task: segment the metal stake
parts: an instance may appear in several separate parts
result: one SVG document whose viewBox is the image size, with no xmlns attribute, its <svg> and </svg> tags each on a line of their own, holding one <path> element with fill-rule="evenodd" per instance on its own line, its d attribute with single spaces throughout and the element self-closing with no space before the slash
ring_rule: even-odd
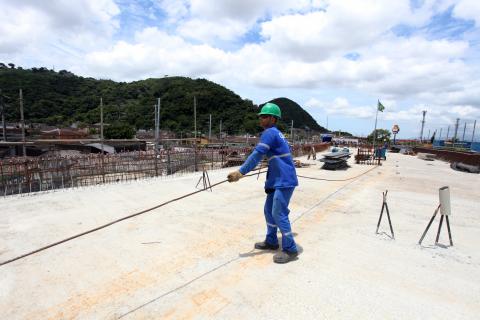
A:
<svg viewBox="0 0 480 320">
<path fill-rule="evenodd" d="M 444 217 L 444 215 L 441 215 L 440 221 L 437 233 L 435 244 L 436 246 L 438 243 L 438 242 L 440 234 L 443 221 Z"/>
<path fill-rule="evenodd" d="M 376 234 L 378 234 L 378 232 L 381 221 L 383 214 L 383 210 L 386 209 L 387 216 L 391 233 L 392 235 L 392 239 L 395 239 L 392 225 L 388 207 L 387 200 L 386 201 L 387 197 L 388 191 L 387 189 L 385 193 L 382 192 L 383 200 L 382 208 L 381 211 L 377 225 Z"/>
<path fill-rule="evenodd" d="M 436 209 L 426 228 L 418 244 L 421 245 L 421 243 L 423 240 L 426 234 L 435 218 L 440 208 L 440 204 Z"/>
</svg>

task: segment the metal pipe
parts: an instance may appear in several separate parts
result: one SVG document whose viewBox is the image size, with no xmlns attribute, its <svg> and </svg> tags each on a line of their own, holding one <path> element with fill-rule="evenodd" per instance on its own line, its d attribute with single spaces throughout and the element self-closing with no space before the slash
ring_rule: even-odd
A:
<svg viewBox="0 0 480 320">
<path fill-rule="evenodd" d="M 448 186 L 444 186 L 439 189 L 439 190 L 440 210 L 442 215 L 449 215 L 451 214 L 450 195 L 449 187 Z"/>
</svg>

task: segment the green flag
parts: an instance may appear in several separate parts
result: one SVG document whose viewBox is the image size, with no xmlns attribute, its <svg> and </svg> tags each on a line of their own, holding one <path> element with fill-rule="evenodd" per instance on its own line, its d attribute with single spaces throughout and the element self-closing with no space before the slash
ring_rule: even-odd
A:
<svg viewBox="0 0 480 320">
<path fill-rule="evenodd" d="M 378 105 L 377 107 L 378 111 L 383 112 L 383 111 L 385 108 L 378 99 Z"/>
</svg>

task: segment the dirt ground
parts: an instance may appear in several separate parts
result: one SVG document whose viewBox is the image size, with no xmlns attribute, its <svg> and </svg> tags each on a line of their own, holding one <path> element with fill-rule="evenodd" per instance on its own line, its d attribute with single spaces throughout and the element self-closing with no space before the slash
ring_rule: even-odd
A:
<svg viewBox="0 0 480 320">
<path fill-rule="evenodd" d="M 247 177 L 236 183 L 223 183 L 209 192 L 203 192 L 93 233 L 0 267 L 0 308 L 3 319 L 296 319 L 477 319 L 480 312 L 480 210 L 480 175 L 452 171 L 447 163 L 440 161 L 424 161 L 408 155 L 387 154 L 387 162 L 364 175 L 373 166 L 351 164 L 346 171 L 322 171 L 320 161 L 298 159 L 312 166 L 297 169 L 297 175 L 339 180 L 361 175 L 348 181 L 322 181 L 300 178 L 290 204 L 290 215 L 296 240 L 302 251 L 297 260 L 285 265 L 272 263 L 273 252 L 262 252 L 253 249 L 254 242 L 263 240 L 266 229 L 263 214 L 265 175 Z M 201 173 L 174 178 L 149 180 L 0 198 L 0 262 L 62 239 L 194 191 Z M 441 246 L 434 246 L 439 217 L 434 222 L 421 246 L 417 244 L 438 203 L 438 188 L 450 186 L 452 209 L 450 220 L 454 246 L 449 248 L 445 225 L 440 236 Z M 382 222 L 379 235 L 374 233 L 382 204 L 382 191 L 388 190 L 389 207 L 396 239 L 390 238 L 386 216 Z M 209 173 L 212 183 L 224 180 L 229 170 L 221 169 Z"/>
</svg>

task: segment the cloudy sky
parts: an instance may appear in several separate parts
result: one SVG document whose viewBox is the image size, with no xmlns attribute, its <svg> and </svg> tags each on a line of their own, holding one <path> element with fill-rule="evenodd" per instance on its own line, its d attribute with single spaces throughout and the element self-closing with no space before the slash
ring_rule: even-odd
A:
<svg viewBox="0 0 480 320">
<path fill-rule="evenodd" d="M 0 0 L 0 62 L 16 64 L 26 68 L 43 66 L 57 70 L 66 69 L 80 75 L 120 81 L 130 81 L 169 75 L 205 78 L 223 85 L 257 104 L 282 96 L 293 99 L 313 115 L 319 124 L 334 130 L 344 130 L 364 136 L 373 130 L 377 99 L 387 108 L 379 114 L 378 127 L 390 129 L 394 123 L 400 126 L 400 138 L 419 136 L 422 110 L 427 110 L 425 133 L 442 128 L 444 137 L 450 124 L 450 137 L 456 117 L 460 119 L 461 132 L 466 121 L 471 136 L 474 119 L 480 119 L 480 0 L 290 0 L 136 0 Z M 480 139 L 480 122 L 477 127 L 477 141 Z"/>
</svg>

